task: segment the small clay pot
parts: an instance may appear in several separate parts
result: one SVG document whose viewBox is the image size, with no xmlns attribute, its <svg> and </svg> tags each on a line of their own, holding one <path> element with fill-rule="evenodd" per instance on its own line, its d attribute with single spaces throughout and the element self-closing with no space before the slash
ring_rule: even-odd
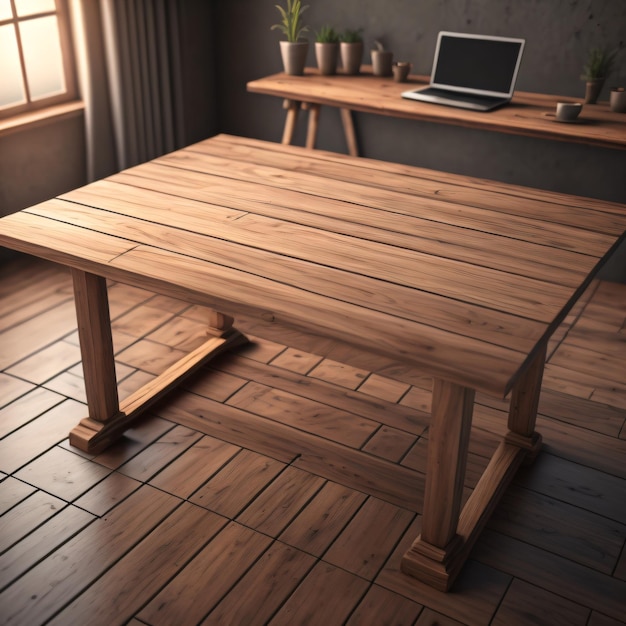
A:
<svg viewBox="0 0 626 626">
<path fill-rule="evenodd" d="M 371 53 L 373 72 L 374 76 L 382 76 L 384 77 L 392 75 L 392 66 L 393 54 L 391 51 L 381 50 L 372 50 Z"/>
<path fill-rule="evenodd" d="M 399 82 L 405 82 L 407 79 L 412 66 L 411 63 L 399 61 L 392 64 L 392 69 L 394 81 Z"/>
</svg>

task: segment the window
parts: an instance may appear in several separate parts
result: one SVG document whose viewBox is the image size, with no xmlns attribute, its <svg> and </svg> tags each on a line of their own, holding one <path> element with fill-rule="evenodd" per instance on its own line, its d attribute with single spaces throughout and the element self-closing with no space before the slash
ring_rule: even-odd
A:
<svg viewBox="0 0 626 626">
<path fill-rule="evenodd" d="M 0 0 L 0 117 L 6 117 L 66 101 L 76 97 L 75 83 L 70 46 L 69 25 L 65 0 Z"/>
</svg>

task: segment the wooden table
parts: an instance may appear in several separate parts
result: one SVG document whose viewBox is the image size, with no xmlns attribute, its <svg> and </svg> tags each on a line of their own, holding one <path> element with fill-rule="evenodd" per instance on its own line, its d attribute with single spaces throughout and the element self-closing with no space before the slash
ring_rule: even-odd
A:
<svg viewBox="0 0 626 626">
<path fill-rule="evenodd" d="M 317 70 L 307 67 L 304 76 L 291 76 L 281 73 L 249 82 L 247 87 L 250 92 L 283 97 L 287 113 L 282 143 L 291 144 L 299 110 L 304 107 L 309 111 L 306 147 L 313 148 L 316 140 L 320 106 L 330 106 L 340 109 L 349 154 L 358 155 L 358 147 L 351 112 L 355 111 L 400 118 L 461 126 L 503 133 L 526 135 L 545 139 L 581 143 L 605 148 L 626 149 L 626 115 L 610 111 L 608 102 L 584 106 L 578 122 L 574 124 L 556 122 L 554 114 L 557 101 L 583 101 L 575 98 L 522 92 L 516 92 L 510 105 L 485 113 L 403 99 L 400 93 L 428 84 L 428 76 L 411 76 L 408 83 L 396 83 L 392 79 L 372 76 L 370 67 L 365 67 L 359 76 L 321 76 Z"/>
<path fill-rule="evenodd" d="M 536 455 L 541 440 L 534 427 L 547 341 L 626 229 L 626 206 L 445 174 L 417 168 L 227 136 L 218 136 L 0 219 L 0 244 L 70 266 L 73 276 L 89 414 L 70 434 L 71 444 L 93 453 L 112 441 L 153 401 L 204 360 L 243 338 L 231 326 L 233 316 L 244 315 L 258 336 L 279 326 L 296 348 L 301 337 L 319 336 L 320 354 L 374 355 L 380 364 L 401 363 L 429 372 L 434 379 L 422 532 L 403 560 L 403 570 L 441 589 L 448 589 L 490 513 L 520 464 Z M 212 307 L 206 344 L 119 406 L 116 385 L 105 279 L 109 278 Z M 462 512 L 461 502 L 475 390 L 501 397 L 512 394 L 508 431 Z"/>
</svg>

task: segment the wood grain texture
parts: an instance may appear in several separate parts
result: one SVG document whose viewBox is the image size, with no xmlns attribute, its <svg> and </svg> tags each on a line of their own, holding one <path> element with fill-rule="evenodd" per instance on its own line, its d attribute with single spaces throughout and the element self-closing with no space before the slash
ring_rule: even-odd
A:
<svg viewBox="0 0 626 626">
<path fill-rule="evenodd" d="M 379 429 L 386 418 L 364 417 L 302 397 L 292 381 L 277 390 L 270 379 L 237 383 L 225 403 L 188 392 L 179 393 L 175 404 L 159 407 L 160 416 L 212 437 L 192 442 L 151 481 L 177 498 L 188 498 L 218 476 L 243 447 L 287 464 L 251 501 L 229 502 L 247 531 L 260 556 L 270 538 L 280 537 L 330 480 L 360 491 L 404 510 L 400 527 L 416 512 L 423 511 L 422 536 L 413 549 L 427 565 L 404 568 L 447 590 L 521 461 L 540 446 L 534 427 L 547 340 L 568 315 L 610 253 L 624 239 L 626 216 L 621 206 L 448 175 L 430 175 L 423 170 L 221 137 L 187 148 L 0 220 L 0 242 L 73 268 L 88 403 L 93 413 L 73 430 L 69 441 L 92 455 L 128 428 L 136 417 L 179 383 L 183 376 L 242 337 L 231 325 L 238 318 L 262 341 L 255 358 L 270 363 L 293 338 L 293 347 L 315 350 L 323 359 L 306 374 L 353 392 L 377 365 L 413 380 L 417 368 L 435 377 L 426 477 L 416 461 L 400 467 L 395 462 L 424 430 L 417 410 L 416 432 L 399 412 L 387 418 L 396 434 Z M 118 355 L 121 362 L 157 375 L 123 401 L 118 412 L 110 323 L 107 307 L 107 280 L 127 283 L 137 291 L 137 309 L 118 321 L 123 333 L 140 334 L 140 311 L 153 310 L 148 331 L 174 317 L 172 302 L 209 306 L 210 339 L 177 363 L 170 364 L 181 353 L 172 334 L 160 333 L 129 346 Z M 372 579 L 383 562 L 383 554 L 363 554 L 342 534 L 329 552 L 346 569 L 326 571 L 355 592 L 342 609 L 351 614 L 363 596 L 362 575 Z M 1 441 L 3 471 L 15 472 L 37 451 L 50 466 L 48 447 L 60 443 L 56 434 L 37 434 L 29 423 Z M 514 389 L 509 432 L 479 480 L 488 452 L 504 433 L 500 405 L 482 407 L 477 425 L 492 429 L 473 449 L 467 482 L 465 478 L 475 390 L 502 398 Z M 584 357 L 584 374 L 603 366 L 615 372 L 621 363 L 619 348 L 599 356 L 582 327 L 553 359 L 555 366 L 575 347 Z M 316 566 L 275 616 L 280 622 L 295 614 L 307 619 L 312 606 L 302 593 L 327 589 Z M 233 570 L 229 584 L 204 602 L 197 621 L 208 615 L 240 576 Z M 73 371 L 51 383 L 59 392 L 71 395 Z M 350 523 L 355 535 L 374 535 L 357 513 Z M 145 302 L 157 291 L 167 299 L 163 311 Z M 181 345 L 195 345 L 194 329 L 187 327 Z M 597 463 L 613 469 L 619 449 Z M 588 458 L 581 438 L 571 454 Z M 156 619 L 163 607 L 156 595 L 150 605 Z M 213 457 L 200 473 L 194 468 L 207 453 Z M 20 470 L 20 477 L 39 467 L 35 461 Z M 573 425 L 560 441 L 579 437 Z M 560 425 L 550 419 L 548 432 L 555 433 Z"/>
<path fill-rule="evenodd" d="M 384 357 L 396 355 L 443 378 L 503 396 L 510 388 L 533 346 L 556 327 L 626 226 L 626 218 L 616 205 L 437 173 L 432 175 L 425 170 L 277 146 L 256 141 L 218 136 L 29 209 L 0 223 L 0 240 L 77 268 L 164 293 L 179 300 L 211 305 L 230 316 L 251 315 L 262 323 L 309 330 L 332 339 L 334 349 L 363 347 Z M 81 252 L 78 241 L 89 247 Z"/>
<path fill-rule="evenodd" d="M 458 576 L 452 593 L 444 594 L 400 572 L 400 560 L 420 531 L 424 481 L 412 481 L 426 469 L 428 416 L 431 384 L 421 375 L 393 369 L 409 382 L 379 381 L 371 388 L 365 360 L 358 369 L 323 360 L 311 352 L 288 352 L 278 336 L 275 342 L 259 341 L 219 359 L 197 373 L 186 394 L 174 394 L 167 402 L 167 417 L 148 416 L 128 431 L 122 440 L 98 456 L 77 454 L 64 437 L 64 415 L 74 404 L 49 412 L 65 399 L 40 387 L 6 404 L 0 415 L 7 417 L 6 443 L 0 449 L 0 509 L 11 547 L 0 556 L 0 586 L 5 592 L 29 578 L 31 585 L 16 596 L 27 605 L 33 595 L 45 596 L 57 570 L 73 584 L 59 583 L 51 612 L 25 615 L 24 623 L 83 621 L 90 610 L 93 622 L 144 624 L 136 616 L 149 601 L 180 576 L 184 577 L 182 610 L 171 618 L 181 620 L 187 607 L 203 605 L 197 620 L 206 623 L 267 623 L 297 590 L 317 563 L 327 563 L 326 555 L 353 568 L 372 546 L 376 562 L 385 561 L 374 582 L 345 603 L 340 598 L 340 621 L 353 625 L 379 623 L 458 626 L 545 622 L 615 626 L 623 625 L 625 559 L 624 440 L 619 438 L 625 418 L 624 409 L 565 394 L 549 374 L 544 377 L 537 424 L 545 438 L 544 450 L 531 467 L 522 467 L 491 517 L 486 530 L 503 539 L 484 552 L 481 538 Z M 238 560 L 222 586 L 219 555 L 215 571 L 209 562 L 201 585 L 185 569 L 210 541 L 216 541 L 214 556 L 231 551 L 233 535 L 211 532 L 215 512 L 232 520 L 275 481 L 286 465 L 266 454 L 276 454 L 323 479 L 323 484 L 268 547 L 252 559 Z M 365 447 L 354 451 L 325 438 L 286 427 L 273 420 L 274 403 L 255 413 L 219 409 L 245 382 L 253 382 L 316 402 L 322 411 L 332 407 L 376 422 L 399 433 L 422 433 L 417 443 L 401 461 L 379 456 Z M 192 468 L 205 478 L 207 459 L 190 451 L 212 421 L 221 441 L 236 438 L 246 446 L 190 497 L 196 507 L 175 498 L 172 512 L 137 529 L 121 543 L 104 551 L 101 541 L 126 534 L 159 491 L 148 493 L 144 501 L 130 497 L 164 468 L 171 467 L 163 488 L 179 491 L 188 478 L 190 490 L 198 484 Z M 507 403 L 483 394 L 477 394 L 465 485 L 473 487 L 507 426 Z M 586 307 L 566 329 L 598 332 L 597 352 L 611 339 L 605 327 L 623 315 L 622 285 L 605 288 L 601 283 Z M 38 460 L 37 485 L 53 486 L 52 476 L 66 477 L 65 468 L 85 485 L 103 469 L 126 468 L 136 479 L 114 471 L 72 503 L 14 477 Z M 27 347 L 9 339 L 12 329 L 22 337 L 22 321 L 46 324 L 46 307 L 36 313 L 28 306 L 0 336 L 2 349 L 17 349 L 22 357 L 36 362 L 37 342 Z M 151 293 L 116 284 L 109 289 L 112 310 L 125 311 L 154 299 Z M 340 582 L 330 592 L 322 577 L 297 594 L 316 622 L 315 606 L 345 589 Z M 40 283 L 31 264 L 11 277 L 17 300 L 21 283 L 28 293 L 37 282 L 45 293 L 45 281 L 62 269 L 44 262 Z M 608 362 L 595 376 L 577 372 L 579 384 L 594 387 L 593 378 L 602 377 L 607 385 L 624 379 L 624 369 Z M 397 510 L 418 512 L 403 534 L 400 530 L 404 512 L 394 519 Z M 64 361 L 52 359 L 48 375 L 54 379 L 63 371 Z M 182 313 L 204 324 L 207 313 L 197 307 Z M 170 341 L 181 327 L 172 319 L 162 333 Z M 391 520 L 397 543 L 386 538 L 382 519 Z M 187 418 L 191 409 L 197 429 L 174 424 Z M 577 370 L 575 343 L 566 367 Z M 219 588 L 208 608 L 203 602 L 216 583 Z M 621 323 L 613 323 L 614 337 L 619 343 Z M 72 497 L 76 490 L 62 486 L 64 497 Z M 65 313 L 75 326 L 75 317 L 71 307 Z M 70 453 L 86 464 L 66 461 Z M 60 336 L 50 347 L 61 344 L 68 340 Z M 158 507 L 169 509 L 168 501 L 159 500 Z M 387 504 L 364 507 L 368 500 Z M 151 332 L 152 320 L 146 319 L 146 333 Z M 213 386 L 216 372 L 225 377 Z M 116 519 L 111 535 L 105 527 Z"/>
<path fill-rule="evenodd" d="M 510 104 L 488 115 L 480 112 L 431 105 L 401 98 L 402 91 L 426 86 L 429 82 L 428 76 L 410 76 L 407 83 L 395 83 L 383 78 L 373 76 L 370 68 L 364 67 L 358 76 L 323 76 L 314 68 L 305 68 L 305 78 L 288 76 L 282 73 L 249 82 L 247 87 L 249 91 L 298 101 L 345 108 L 368 113 L 470 127 L 479 129 L 587 144 L 618 149 L 626 149 L 626 131 L 618 114 L 610 111 L 607 102 L 584 111 L 582 117 L 595 123 L 582 127 L 555 123 L 553 115 L 559 96 L 516 92 Z"/>
</svg>

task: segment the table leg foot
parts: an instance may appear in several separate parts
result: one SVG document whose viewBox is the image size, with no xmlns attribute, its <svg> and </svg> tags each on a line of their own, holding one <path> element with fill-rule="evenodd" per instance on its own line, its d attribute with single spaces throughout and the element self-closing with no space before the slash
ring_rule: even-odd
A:
<svg viewBox="0 0 626 626">
<path fill-rule="evenodd" d="M 125 430 L 144 412 L 180 382 L 212 358 L 230 348 L 247 343 L 246 337 L 234 329 L 230 329 L 220 336 L 213 337 L 171 366 L 161 374 L 120 403 L 119 411 L 105 421 L 100 422 L 91 418 L 85 418 L 70 432 L 69 441 L 72 446 L 89 453 L 96 454 L 102 451 L 122 435 Z"/>
<path fill-rule="evenodd" d="M 465 555 L 463 551 L 463 539 L 457 535 L 451 540 L 445 548 L 439 548 L 423 540 L 420 534 L 401 561 L 401 571 L 442 592 L 448 591 L 465 562 Z"/>
</svg>

